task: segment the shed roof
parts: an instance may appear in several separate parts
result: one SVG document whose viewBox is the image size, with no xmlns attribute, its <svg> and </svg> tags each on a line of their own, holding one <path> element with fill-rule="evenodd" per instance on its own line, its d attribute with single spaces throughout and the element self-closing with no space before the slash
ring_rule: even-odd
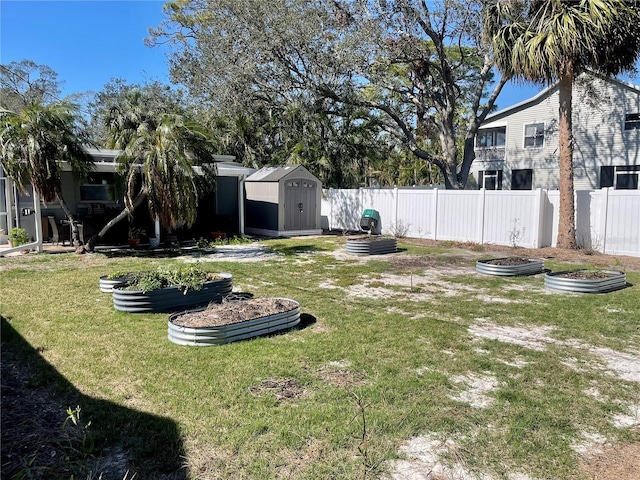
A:
<svg viewBox="0 0 640 480">
<path fill-rule="evenodd" d="M 303 171 L 309 174 L 308 170 L 303 165 L 286 165 L 284 166 L 276 166 L 264 167 L 249 176 L 245 181 L 252 182 L 277 182 L 295 172 L 299 171 Z"/>
</svg>

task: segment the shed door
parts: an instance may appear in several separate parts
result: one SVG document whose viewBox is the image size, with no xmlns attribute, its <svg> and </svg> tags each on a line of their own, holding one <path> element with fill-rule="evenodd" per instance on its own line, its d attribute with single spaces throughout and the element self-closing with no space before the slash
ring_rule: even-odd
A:
<svg viewBox="0 0 640 480">
<path fill-rule="evenodd" d="M 285 230 L 297 230 L 316 229 L 316 196 L 317 182 L 307 179 L 294 179 L 285 181 Z"/>
</svg>

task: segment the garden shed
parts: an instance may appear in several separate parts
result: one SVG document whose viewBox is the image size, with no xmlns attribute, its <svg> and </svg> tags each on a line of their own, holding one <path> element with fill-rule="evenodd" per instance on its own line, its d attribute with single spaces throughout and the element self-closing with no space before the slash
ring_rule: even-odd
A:
<svg viewBox="0 0 640 480">
<path fill-rule="evenodd" d="M 273 237 L 284 236 L 313 235 L 322 234 L 321 221 L 321 197 L 322 183 L 304 167 L 300 165 L 287 165 L 289 166 L 266 167 L 259 170 L 248 177 L 245 182 L 246 201 L 245 206 L 246 217 L 245 222 L 246 233 Z"/>
</svg>

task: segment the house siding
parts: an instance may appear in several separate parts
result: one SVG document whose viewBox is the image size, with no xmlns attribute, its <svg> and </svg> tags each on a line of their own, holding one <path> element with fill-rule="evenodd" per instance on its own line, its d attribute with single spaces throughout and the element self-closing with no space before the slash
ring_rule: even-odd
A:
<svg viewBox="0 0 640 480">
<path fill-rule="evenodd" d="M 640 129 L 624 130 L 625 115 L 640 112 L 640 89 L 616 82 L 589 75 L 586 83 L 583 76 L 575 85 L 573 100 L 574 166 L 574 186 L 575 190 L 600 188 L 600 167 L 606 165 L 640 165 Z M 523 104 L 492 115 L 480 128 L 506 126 L 505 149 L 476 149 L 476 159 L 472 167 L 474 178 L 478 178 L 480 170 L 503 169 L 503 189 L 511 189 L 511 174 L 514 169 L 532 169 L 532 188 L 557 189 L 559 185 L 558 126 L 558 87 L 554 86 Z M 524 148 L 524 138 L 525 124 L 544 123 L 544 143 L 542 147 Z"/>
</svg>

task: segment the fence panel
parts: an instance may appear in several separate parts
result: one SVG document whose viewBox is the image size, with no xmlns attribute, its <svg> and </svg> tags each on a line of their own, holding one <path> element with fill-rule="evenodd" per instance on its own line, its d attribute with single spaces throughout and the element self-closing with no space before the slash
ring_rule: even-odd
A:
<svg viewBox="0 0 640 480">
<path fill-rule="evenodd" d="M 480 190 L 468 191 L 463 191 L 443 190 L 438 192 L 438 197 L 436 227 L 436 239 L 439 240 L 481 242 L 481 205 L 484 191 Z"/>
<path fill-rule="evenodd" d="M 602 239 L 598 233 L 601 220 L 603 213 L 603 190 L 597 191 L 577 191 L 575 197 L 575 208 L 576 240 L 577 244 L 580 248 L 593 249 L 600 251 L 603 247 Z"/>
<path fill-rule="evenodd" d="M 435 210 L 437 190 L 411 190 L 397 189 L 397 219 L 395 227 L 397 233 L 401 233 L 405 236 L 412 238 L 435 238 L 435 218 L 436 214 Z"/>
<path fill-rule="evenodd" d="M 535 204 L 538 199 L 537 191 L 486 191 L 484 205 L 484 222 L 482 243 L 487 243 L 499 245 L 513 245 L 534 248 L 537 242 L 538 228 L 536 224 L 536 208 L 540 208 Z"/>
<path fill-rule="evenodd" d="M 360 203 L 361 196 L 359 189 L 330 189 L 327 194 L 328 202 L 323 201 L 323 206 L 328 203 L 329 207 L 327 214 L 329 221 L 329 229 L 335 229 L 350 230 L 359 229 L 359 220 L 353 213 L 363 210 Z M 320 213 L 324 216 L 324 211 Z"/>
<path fill-rule="evenodd" d="M 603 193 L 602 197 L 608 197 L 606 203 L 603 201 L 607 207 L 606 212 L 606 233 L 604 236 L 604 252 L 610 254 L 640 256 L 640 191 L 606 189 Z"/>
<path fill-rule="evenodd" d="M 356 212 L 358 220 L 358 224 L 364 209 L 372 209 L 377 210 L 380 215 L 380 222 L 383 234 L 392 234 L 396 218 L 396 189 L 362 189 L 362 204 L 363 210 Z"/>
<path fill-rule="evenodd" d="M 322 214 L 329 228 L 360 230 L 359 220 L 364 209 L 371 208 L 380 211 L 383 234 L 403 233 L 407 237 L 511 245 L 515 243 L 521 246 L 531 248 L 549 246 L 555 247 L 558 231 L 559 191 L 487 191 L 483 190 L 465 191 L 401 189 L 328 190 L 322 203 Z M 604 189 L 595 191 L 576 191 L 576 239 L 580 247 L 591 248 L 609 254 L 640 256 L 640 191 Z"/>
</svg>

